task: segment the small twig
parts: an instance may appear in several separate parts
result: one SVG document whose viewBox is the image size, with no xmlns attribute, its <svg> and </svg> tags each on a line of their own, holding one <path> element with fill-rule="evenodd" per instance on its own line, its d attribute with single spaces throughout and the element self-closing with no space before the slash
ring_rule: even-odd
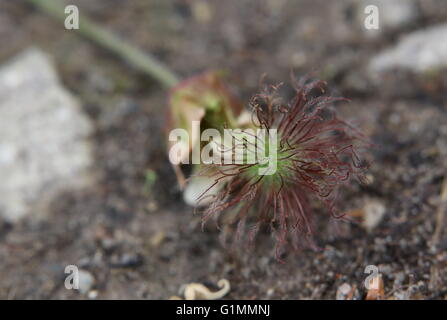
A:
<svg viewBox="0 0 447 320">
<path fill-rule="evenodd" d="M 116 36 L 99 25 L 93 22 L 83 14 L 79 19 L 79 27 L 78 32 L 98 45 L 110 51 L 119 56 L 124 60 L 137 69 L 149 75 L 166 87 L 171 87 L 178 83 L 179 79 L 176 75 L 154 57 L 131 45 Z M 64 3 L 57 0 L 25 0 L 33 5 L 48 15 L 53 17 L 58 20 L 64 21 L 66 17 L 64 11 Z"/>
</svg>

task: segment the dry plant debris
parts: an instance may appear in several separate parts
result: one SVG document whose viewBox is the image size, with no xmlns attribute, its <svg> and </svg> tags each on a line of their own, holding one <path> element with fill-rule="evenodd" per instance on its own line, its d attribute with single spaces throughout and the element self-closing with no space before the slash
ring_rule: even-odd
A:
<svg viewBox="0 0 447 320">
<path fill-rule="evenodd" d="M 198 283 L 190 283 L 183 286 L 180 290 L 184 295 L 185 300 L 215 300 L 220 299 L 226 295 L 230 290 L 230 285 L 229 281 L 225 279 L 220 279 L 217 284 L 220 290 L 214 292 L 210 291 L 207 287 L 202 284 Z M 182 300 L 179 296 L 172 296 L 169 300 Z"/>
<path fill-rule="evenodd" d="M 384 285 L 383 280 L 381 276 L 376 276 L 370 280 L 369 288 L 367 293 L 366 300 L 383 300 L 385 296 L 384 289 Z"/>
</svg>

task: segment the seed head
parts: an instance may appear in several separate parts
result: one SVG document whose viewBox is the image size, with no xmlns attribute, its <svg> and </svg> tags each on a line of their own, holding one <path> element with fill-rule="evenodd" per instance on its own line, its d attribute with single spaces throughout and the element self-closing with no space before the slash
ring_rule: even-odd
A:
<svg viewBox="0 0 447 320">
<path fill-rule="evenodd" d="M 329 95 L 325 90 L 326 82 L 319 80 L 310 81 L 304 78 L 295 82 L 293 99 L 288 103 L 284 103 L 279 94 L 279 86 L 268 86 L 250 100 L 253 127 L 277 132 L 275 173 L 268 175 L 259 175 L 259 169 L 266 165 L 260 158 L 254 163 L 223 165 L 209 165 L 204 169 L 212 174 L 215 183 L 200 196 L 199 200 L 211 197 L 213 201 L 203 211 L 203 224 L 211 218 L 230 226 L 236 225 L 235 244 L 244 239 L 250 245 L 260 229 L 267 226 L 276 237 L 276 258 L 280 258 L 281 249 L 288 244 L 297 249 L 304 245 L 316 248 L 313 241 L 314 227 L 314 216 L 311 205 L 312 198 L 321 201 L 330 215 L 338 219 L 345 217 L 336 207 L 336 200 L 341 186 L 347 184 L 355 178 L 362 182 L 366 165 L 359 157 L 357 150 L 369 144 L 360 132 L 337 117 L 333 108 L 334 102 L 347 100 Z M 211 193 L 219 183 L 221 185 L 218 192 Z M 232 148 L 235 157 L 237 148 Z M 247 140 L 240 142 L 248 146 Z M 267 144 L 266 149 L 274 146 Z"/>
</svg>

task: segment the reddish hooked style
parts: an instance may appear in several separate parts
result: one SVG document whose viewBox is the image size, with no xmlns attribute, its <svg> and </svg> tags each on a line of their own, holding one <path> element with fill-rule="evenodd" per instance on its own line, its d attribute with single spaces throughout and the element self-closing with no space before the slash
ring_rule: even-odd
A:
<svg viewBox="0 0 447 320">
<path fill-rule="evenodd" d="M 200 196 L 199 201 L 211 197 L 212 201 L 203 214 L 203 223 L 211 218 L 228 225 L 236 225 L 236 239 L 240 240 L 245 239 L 250 244 L 262 226 L 268 226 L 276 238 L 276 257 L 280 259 L 281 249 L 288 244 L 297 249 L 303 245 L 315 247 L 312 240 L 314 215 L 311 206 L 312 198 L 323 202 L 331 216 L 338 219 L 344 216 L 335 206 L 340 187 L 356 178 L 362 183 L 366 166 L 357 153 L 357 149 L 369 145 L 363 135 L 357 130 L 337 117 L 333 108 L 333 103 L 347 99 L 331 96 L 325 92 L 326 82 L 318 80 L 301 79 L 295 83 L 295 97 L 288 103 L 283 103 L 278 92 L 279 86 L 269 86 L 250 100 L 253 127 L 269 130 L 277 129 L 277 145 L 276 172 L 271 175 L 258 175 L 258 169 L 263 165 L 259 162 L 251 164 L 211 165 L 204 169 L 212 170 L 215 183 Z M 221 185 L 217 193 L 210 192 L 217 184 Z"/>
</svg>

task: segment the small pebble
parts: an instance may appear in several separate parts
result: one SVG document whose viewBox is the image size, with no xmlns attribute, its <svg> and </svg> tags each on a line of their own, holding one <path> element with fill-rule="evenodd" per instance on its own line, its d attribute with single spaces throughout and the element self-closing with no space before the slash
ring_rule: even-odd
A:
<svg viewBox="0 0 447 320">
<path fill-rule="evenodd" d="M 80 271 L 79 269 L 79 291 L 81 294 L 85 294 L 89 292 L 93 286 L 95 282 L 94 276 L 89 272 L 81 269 Z"/>
</svg>

